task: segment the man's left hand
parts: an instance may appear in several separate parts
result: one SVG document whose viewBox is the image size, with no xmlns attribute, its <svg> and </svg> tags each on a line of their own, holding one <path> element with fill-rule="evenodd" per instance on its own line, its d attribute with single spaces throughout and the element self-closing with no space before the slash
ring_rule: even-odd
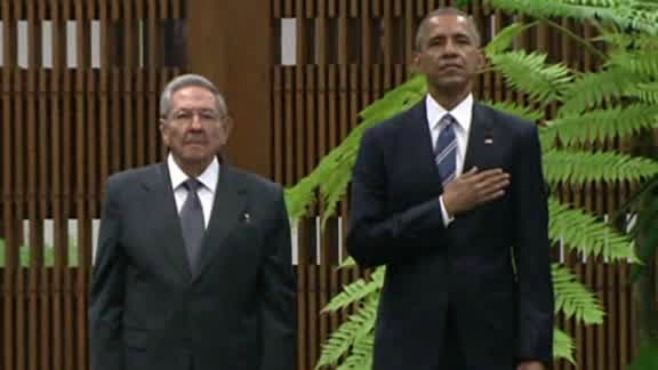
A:
<svg viewBox="0 0 658 370">
<path fill-rule="evenodd" d="M 525 361 L 527 362 L 522 362 L 518 364 L 516 370 L 546 370 L 545 366 L 541 362 L 537 361 Z"/>
</svg>

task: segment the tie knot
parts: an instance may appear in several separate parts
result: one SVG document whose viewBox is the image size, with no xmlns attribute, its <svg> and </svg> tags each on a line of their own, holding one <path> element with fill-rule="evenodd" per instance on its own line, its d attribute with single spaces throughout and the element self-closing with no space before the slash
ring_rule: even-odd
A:
<svg viewBox="0 0 658 370">
<path fill-rule="evenodd" d="M 452 115 L 448 113 L 447 113 L 440 119 L 439 124 L 439 126 L 443 128 L 447 128 L 452 126 L 456 121 Z"/>
<path fill-rule="evenodd" d="M 182 186 L 183 186 L 189 191 L 197 192 L 196 191 L 203 185 L 200 181 L 195 178 L 189 178 L 183 182 Z"/>
</svg>

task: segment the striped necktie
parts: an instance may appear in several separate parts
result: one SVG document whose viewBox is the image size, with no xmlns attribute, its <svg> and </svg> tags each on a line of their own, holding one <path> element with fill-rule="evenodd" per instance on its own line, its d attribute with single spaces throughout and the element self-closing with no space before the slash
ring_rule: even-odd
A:
<svg viewBox="0 0 658 370">
<path fill-rule="evenodd" d="M 454 179 L 456 174 L 457 144 L 454 128 L 456 121 L 450 114 L 445 114 L 438 123 L 441 128 L 440 134 L 438 137 L 434 149 L 435 161 L 441 178 L 442 184 L 445 187 L 448 182 Z"/>
</svg>

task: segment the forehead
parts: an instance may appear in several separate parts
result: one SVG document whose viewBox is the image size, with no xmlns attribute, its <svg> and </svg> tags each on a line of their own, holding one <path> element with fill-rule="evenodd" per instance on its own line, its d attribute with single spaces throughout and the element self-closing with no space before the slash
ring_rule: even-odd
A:
<svg viewBox="0 0 658 370">
<path fill-rule="evenodd" d="M 171 99 L 172 106 L 177 107 L 202 107 L 215 108 L 215 96 L 211 91 L 203 87 L 197 86 L 186 86 L 174 92 Z"/>
<path fill-rule="evenodd" d="M 427 22 L 424 33 L 426 39 L 439 36 L 445 36 L 468 35 L 469 37 L 473 37 L 474 30 L 471 21 L 467 18 L 463 16 L 455 14 L 447 14 L 431 17 Z"/>
</svg>

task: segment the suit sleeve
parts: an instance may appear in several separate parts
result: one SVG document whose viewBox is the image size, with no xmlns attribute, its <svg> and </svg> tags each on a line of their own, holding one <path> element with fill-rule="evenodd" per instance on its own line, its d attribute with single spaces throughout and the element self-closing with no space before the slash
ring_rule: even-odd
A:
<svg viewBox="0 0 658 370">
<path fill-rule="evenodd" d="M 388 174 L 384 162 L 384 149 L 377 140 L 376 131 L 369 130 L 363 135 L 353 172 L 351 194 L 350 216 L 347 239 L 347 247 L 350 254 L 360 265 L 371 267 L 396 262 L 417 256 L 425 252 L 426 244 L 414 242 L 422 238 L 439 240 L 445 227 L 438 197 L 413 205 L 402 212 L 389 214 L 386 208 L 387 200 L 386 182 Z"/>
<path fill-rule="evenodd" d="M 552 280 L 550 269 L 550 245 L 548 237 L 548 215 L 546 194 L 541 162 L 541 153 L 536 126 L 532 125 L 525 133 L 518 144 L 521 150 L 516 156 L 515 168 L 511 178 L 515 220 L 515 247 L 514 254 L 517 273 L 519 297 L 518 306 L 518 331 L 517 356 L 519 360 L 537 360 L 547 363 L 551 362 L 552 354 L 554 315 L 554 302 Z"/>
<path fill-rule="evenodd" d="M 91 370 L 124 370 L 124 352 L 122 340 L 122 322 L 124 291 L 124 279 L 125 259 L 118 241 L 120 225 L 120 217 L 117 193 L 112 185 L 112 181 L 108 181 L 102 214 L 96 257 L 91 280 L 89 311 L 89 329 Z"/>
<path fill-rule="evenodd" d="M 263 290 L 261 307 L 262 327 L 262 347 L 261 370 L 287 370 L 296 369 L 296 284 L 292 265 L 290 229 L 288 217 L 282 193 L 280 190 L 277 201 L 274 208 L 276 215 L 270 231 L 266 236 L 266 243 L 268 251 L 264 261 L 262 279 Z"/>
</svg>

